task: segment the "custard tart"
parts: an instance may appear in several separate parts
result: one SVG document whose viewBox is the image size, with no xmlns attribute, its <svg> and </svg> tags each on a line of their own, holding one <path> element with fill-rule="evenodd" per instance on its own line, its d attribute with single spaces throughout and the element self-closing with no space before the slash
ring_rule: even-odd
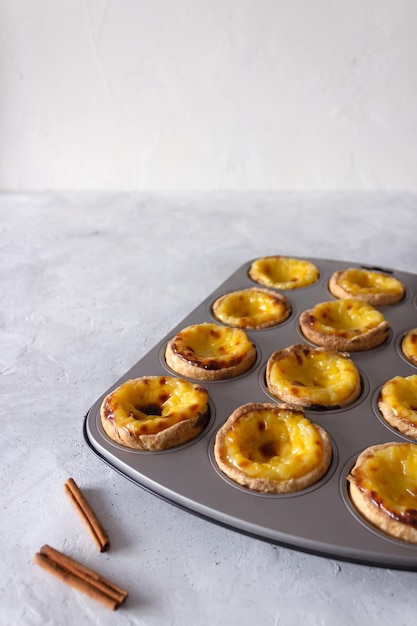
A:
<svg viewBox="0 0 417 626">
<path fill-rule="evenodd" d="M 278 325 L 287 319 L 291 313 L 291 306 L 287 298 L 282 294 L 265 289 L 256 287 L 252 287 L 228 293 L 220 297 L 213 303 L 212 310 L 214 316 L 221 322 L 230 326 L 251 329 L 260 329 Z"/>
<path fill-rule="evenodd" d="M 236 409 L 216 434 L 214 450 L 215 459 L 221 471 L 234 482 L 253 491 L 278 494 L 296 492 L 314 484 L 328 471 L 332 457 L 332 448 L 329 436 L 323 428 L 309 421 L 302 411 L 288 406 L 269 403 L 249 403 Z"/>
<path fill-rule="evenodd" d="M 301 331 L 308 340 L 317 345 L 341 351 L 362 351 L 371 349 L 380 345 L 387 339 L 390 328 L 389 323 L 380 311 L 367 303 L 357 299 L 345 299 L 318 303 L 314 307 L 303 312 L 299 320 Z"/>
<path fill-rule="evenodd" d="M 353 298 L 361 300 L 375 306 L 379 306 L 390 305 L 398 302 L 403 299 L 405 291 L 405 287 L 398 279 L 378 271 L 355 268 L 350 268 L 334 272 L 329 281 L 329 290 L 335 297 L 343 299 L 349 298 Z"/>
<path fill-rule="evenodd" d="M 309 408 L 339 408 L 350 404 L 356 400 L 361 392 L 361 381 L 359 373 L 355 365 L 347 354 L 324 348 L 315 348 L 305 344 L 296 344 L 275 352 L 268 359 L 266 371 L 266 380 L 267 388 L 272 395 L 281 401 L 294 406 Z"/>
<path fill-rule="evenodd" d="M 255 346 L 250 340 L 244 330 L 214 323 L 202 323 L 189 326 L 183 329 L 168 342 L 165 353 L 166 364 L 178 374 L 191 378 L 208 381 L 228 379 L 246 372 L 254 363 L 257 355 Z"/>
<path fill-rule="evenodd" d="M 417 366 L 417 328 L 407 332 L 403 338 L 401 347 L 404 355 L 414 366 Z"/>
<path fill-rule="evenodd" d="M 417 438 L 417 375 L 413 375 L 406 377 L 396 376 L 388 381 L 382 386 L 378 403 L 378 407 L 384 419 L 392 426 L 401 433 L 410 437 Z"/>
<path fill-rule="evenodd" d="M 102 402 L 100 410 L 101 424 L 106 434 L 114 441 L 129 448 L 153 451 L 167 449 L 184 443 L 196 437 L 204 428 L 209 416 L 208 391 L 199 385 L 175 377 L 157 376 L 146 376 L 126 381 L 106 396 Z"/>
<path fill-rule="evenodd" d="M 417 544 L 417 445 L 410 443 L 399 443 L 391 442 L 372 446 L 363 451 L 359 456 L 348 478 L 350 497 L 355 507 L 363 517 L 378 529 L 394 537 Z"/>
<path fill-rule="evenodd" d="M 319 270 L 314 264 L 306 260 L 282 256 L 266 256 L 253 261 L 248 272 L 249 277 L 255 282 L 264 286 L 284 290 L 292 290 L 308 286 L 316 282 L 319 277 Z"/>
</svg>

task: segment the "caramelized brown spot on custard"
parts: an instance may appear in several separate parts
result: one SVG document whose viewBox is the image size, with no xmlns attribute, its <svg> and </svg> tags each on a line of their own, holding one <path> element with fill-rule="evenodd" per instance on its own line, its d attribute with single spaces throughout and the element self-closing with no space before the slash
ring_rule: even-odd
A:
<svg viewBox="0 0 417 626">
<path fill-rule="evenodd" d="M 267 442 L 262 445 L 259 449 L 260 452 L 264 458 L 269 459 L 275 456 L 278 456 L 279 452 L 278 453 L 276 442 L 272 441 L 271 442 Z"/>
<path fill-rule="evenodd" d="M 161 404 L 155 403 L 149 403 L 151 404 L 136 407 L 138 411 L 140 411 L 145 414 L 148 415 L 161 416 L 162 412 L 162 409 Z M 133 415 L 132 413 L 132 417 L 136 417 Z"/>
<path fill-rule="evenodd" d="M 295 350 L 294 353 L 294 354 L 299 365 L 302 365 L 303 361 L 302 355 L 299 350 Z"/>
<path fill-rule="evenodd" d="M 417 528 L 417 510 L 413 509 L 409 509 L 405 511 L 403 516 L 402 516 L 405 522 L 415 528 Z"/>
</svg>

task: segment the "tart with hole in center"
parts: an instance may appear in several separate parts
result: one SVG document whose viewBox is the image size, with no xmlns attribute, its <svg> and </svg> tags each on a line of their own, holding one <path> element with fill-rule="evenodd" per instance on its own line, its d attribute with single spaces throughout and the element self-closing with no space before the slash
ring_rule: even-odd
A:
<svg viewBox="0 0 417 626">
<path fill-rule="evenodd" d="M 346 299 L 319 303 L 312 308 L 303 312 L 300 317 L 300 328 L 305 337 L 314 344 L 340 351 L 360 351 L 372 349 L 382 344 L 387 338 L 390 326 L 382 313 L 369 304 L 356 299 Z"/>
<path fill-rule="evenodd" d="M 244 289 L 228 293 L 220 297 L 213 303 L 212 310 L 214 316 L 221 322 L 230 326 L 251 329 L 260 329 L 278 325 L 287 319 L 291 313 L 291 307 L 287 298 L 283 295 L 266 289 L 254 287 Z"/>
<path fill-rule="evenodd" d="M 361 300 L 375 306 L 379 306 L 390 305 L 398 302 L 403 299 L 405 291 L 404 285 L 397 279 L 378 271 L 355 268 L 336 271 L 331 277 L 329 283 L 329 291 L 336 297 L 342 299 L 353 298 Z"/>
<path fill-rule="evenodd" d="M 328 470 L 332 457 L 332 448 L 329 436 L 323 428 L 310 422 L 301 411 L 288 406 L 266 403 L 249 403 L 236 409 L 217 433 L 215 441 L 214 452 L 215 459 L 222 472 L 233 481 L 251 490 L 266 493 L 289 493 L 299 491 L 316 483 Z"/>
<path fill-rule="evenodd" d="M 315 409 L 338 408 L 349 405 L 357 399 L 361 392 L 361 381 L 359 373 L 355 365 L 347 354 L 324 348 L 315 348 L 305 344 L 296 344 L 275 352 L 268 359 L 266 371 L 266 380 L 267 388 L 272 395 L 281 401 L 294 406 Z"/>
<path fill-rule="evenodd" d="M 245 372 L 252 366 L 256 359 L 256 348 L 242 329 L 211 323 L 204 323 L 189 326 L 180 331 L 167 345 L 165 353 L 166 362 L 171 369 L 183 376 L 200 380 L 219 380 L 232 378 Z"/>
<path fill-rule="evenodd" d="M 402 351 L 405 357 L 415 366 L 417 366 L 417 328 L 407 332 L 404 337 L 401 345 Z"/>
<path fill-rule="evenodd" d="M 413 375 L 406 377 L 398 376 L 394 377 L 385 383 L 382 387 L 378 403 L 378 407 L 384 419 L 398 431 L 410 437 L 417 438 L 417 375 Z"/>
<path fill-rule="evenodd" d="M 394 537 L 417 544 L 417 445 L 410 443 L 385 443 L 369 447 L 360 454 L 348 478 L 350 497 L 353 503 L 362 516 L 378 529 Z"/>
<path fill-rule="evenodd" d="M 266 256 L 253 261 L 248 272 L 249 277 L 255 282 L 264 286 L 285 290 L 292 290 L 308 286 L 316 282 L 319 277 L 319 270 L 314 264 L 306 260 L 282 256 Z"/>
<path fill-rule="evenodd" d="M 141 450 L 163 450 L 182 444 L 194 438 L 203 430 L 209 417 L 208 398 L 208 391 L 199 385 L 175 377 L 159 376 L 147 376 L 126 381 L 105 397 L 100 408 L 101 424 L 107 435 L 114 441 L 130 448 Z"/>
</svg>

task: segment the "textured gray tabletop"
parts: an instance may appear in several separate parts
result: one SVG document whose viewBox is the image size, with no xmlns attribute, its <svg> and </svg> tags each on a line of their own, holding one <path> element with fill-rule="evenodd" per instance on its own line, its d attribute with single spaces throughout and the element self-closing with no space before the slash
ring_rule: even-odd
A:
<svg viewBox="0 0 417 626">
<path fill-rule="evenodd" d="M 116 473 L 93 454 L 83 440 L 83 418 L 93 402 L 240 265 L 255 256 L 274 253 L 337 259 L 417 272 L 417 195 L 401 193 L 315 194 L 216 194 L 158 195 L 65 193 L 59 194 L 0 195 L 1 326 L 0 377 L 2 404 L 1 467 L 3 488 L 1 494 L 0 624 L 103 624 L 150 625 L 233 624 L 298 625 L 306 620 L 311 625 L 342 623 L 368 624 L 410 624 L 415 616 L 415 573 L 374 568 L 314 556 L 271 545 L 205 521 L 155 497 Z M 129 598 L 116 614 L 54 579 L 31 562 L 34 554 L 45 542 L 65 552 L 128 589 Z M 89 499 L 110 534 L 111 549 L 100 555 L 65 495 L 62 484 L 72 475 Z"/>
</svg>

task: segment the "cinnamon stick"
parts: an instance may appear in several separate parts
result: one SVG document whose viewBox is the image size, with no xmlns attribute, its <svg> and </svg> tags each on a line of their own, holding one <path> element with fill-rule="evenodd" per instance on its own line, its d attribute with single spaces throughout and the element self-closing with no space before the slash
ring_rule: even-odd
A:
<svg viewBox="0 0 417 626">
<path fill-rule="evenodd" d="M 95 571 L 88 568 L 80 563 L 58 551 L 48 545 L 44 545 L 34 557 L 34 562 L 63 582 L 101 603 L 111 610 L 115 610 L 124 602 L 128 595 L 127 591 L 119 587 Z"/>
<path fill-rule="evenodd" d="M 109 538 L 101 523 L 79 488 L 73 479 L 69 478 L 64 485 L 64 489 L 71 500 L 97 546 L 102 553 L 109 548 L 110 544 Z"/>
</svg>

